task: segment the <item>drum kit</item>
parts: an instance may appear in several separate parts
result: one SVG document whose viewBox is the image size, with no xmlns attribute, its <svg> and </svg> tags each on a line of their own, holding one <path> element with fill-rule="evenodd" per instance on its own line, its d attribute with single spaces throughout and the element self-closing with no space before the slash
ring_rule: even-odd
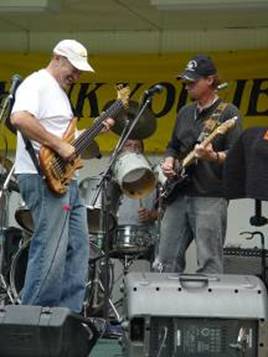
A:
<svg viewBox="0 0 268 357">
<path fill-rule="evenodd" d="M 120 258 L 124 263 L 124 273 L 127 273 L 127 268 L 132 262 L 141 257 L 147 259 L 148 252 L 152 250 L 155 240 L 152 233 L 134 225 L 130 226 L 117 226 L 117 212 L 122 194 L 132 199 L 142 200 L 146 196 L 156 189 L 159 175 L 158 171 L 153 169 L 152 166 L 142 154 L 127 151 L 119 154 L 112 170 L 112 183 L 109 187 L 109 195 L 111 199 L 111 209 L 108 215 L 108 226 L 110 245 L 108 275 L 108 287 L 103 285 L 103 277 L 105 266 L 103 245 L 104 235 L 102 195 L 99 191 L 100 176 L 87 177 L 80 181 L 79 188 L 81 196 L 87 209 L 87 217 L 90 251 L 88 282 L 85 300 L 85 314 L 95 314 L 103 307 L 103 297 L 108 291 L 109 297 L 113 287 L 113 269 L 110 258 Z M 14 227 L 8 227 L 8 217 L 4 217 L 8 206 L 10 193 L 19 191 L 13 172 L 14 166 L 11 161 L 0 157 L 0 165 L 3 169 L 3 175 L 0 170 L 0 202 L 1 212 L 0 231 L 1 235 L 0 250 L 0 279 L 0 302 L 16 304 L 20 302 L 20 295 L 23 287 L 27 264 L 29 247 L 34 229 L 34 225 L 30 211 L 21 199 L 15 211 L 14 217 L 20 228 Z M 132 131 L 130 138 L 141 139 L 150 136 L 155 129 L 154 118 L 151 113 L 142 117 L 142 124 Z M 94 141 L 82 158 L 87 160 L 96 157 L 101 157 L 98 144 Z M 119 134 L 123 129 L 123 118 L 119 119 L 114 132 Z M 109 303 L 118 319 L 118 314 L 110 298 Z M 130 102 L 130 112 L 137 107 Z"/>
</svg>

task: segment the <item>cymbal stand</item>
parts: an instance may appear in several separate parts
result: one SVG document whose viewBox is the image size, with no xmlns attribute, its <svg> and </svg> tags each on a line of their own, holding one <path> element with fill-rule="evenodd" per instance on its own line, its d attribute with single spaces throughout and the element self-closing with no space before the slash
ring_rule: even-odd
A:
<svg viewBox="0 0 268 357">
<path fill-rule="evenodd" d="M 11 303 L 15 305 L 15 299 L 13 296 L 11 289 L 7 283 L 4 276 L 2 272 L 3 264 L 3 258 L 4 250 L 3 252 L 4 247 L 3 242 L 3 229 L 4 229 L 2 220 L 1 218 L 0 235 L 0 287 L 8 297 Z M 15 165 L 13 165 L 6 178 L 2 187 L 0 191 L 0 200 L 5 196 L 8 190 L 9 183 L 10 181 L 15 168 Z M 6 208 L 5 206 L 5 210 L 6 212 Z"/>
</svg>

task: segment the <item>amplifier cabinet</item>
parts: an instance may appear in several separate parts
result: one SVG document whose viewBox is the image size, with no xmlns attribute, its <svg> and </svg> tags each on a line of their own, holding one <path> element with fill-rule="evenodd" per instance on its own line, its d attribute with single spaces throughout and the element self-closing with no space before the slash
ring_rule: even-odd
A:
<svg viewBox="0 0 268 357">
<path fill-rule="evenodd" d="M 268 325 L 267 321 L 268 313 L 267 291 L 263 283 L 258 277 L 249 275 L 203 275 L 195 274 L 191 275 L 170 273 L 131 273 L 125 277 L 124 286 L 124 314 L 122 325 L 124 329 L 123 348 L 124 356 L 171 357 L 233 357 L 237 356 L 250 357 L 268 357 Z"/>
</svg>

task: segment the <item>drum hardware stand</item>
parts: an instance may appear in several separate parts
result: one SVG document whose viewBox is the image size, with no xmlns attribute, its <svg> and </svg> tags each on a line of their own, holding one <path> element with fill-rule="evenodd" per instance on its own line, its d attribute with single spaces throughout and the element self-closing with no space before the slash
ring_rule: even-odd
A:
<svg viewBox="0 0 268 357">
<path fill-rule="evenodd" d="M 3 253 L 4 255 L 3 248 L 4 250 L 3 241 L 3 223 L 1 218 L 0 235 L 0 289 L 2 289 L 4 294 L 6 294 L 12 304 L 15 304 L 15 300 L 13 296 L 10 288 L 6 281 L 4 276 L 2 272 L 3 264 Z M 5 180 L 3 185 L 0 191 L 0 201 L 3 196 L 8 190 L 9 183 L 10 181 L 15 168 L 15 165 L 13 165 Z"/>
<path fill-rule="evenodd" d="M 92 281 L 88 286 L 88 287 L 91 285 L 92 290 L 93 288 L 92 308 L 98 308 L 101 306 L 98 302 L 98 294 L 100 290 L 104 296 L 108 296 L 108 303 L 110 307 L 113 312 L 115 317 L 118 322 L 121 322 L 121 318 L 115 306 L 110 297 L 110 288 L 108 285 L 108 289 L 105 289 L 100 277 L 100 272 L 99 265 L 102 264 L 100 261 L 102 258 L 105 258 L 105 254 L 102 254 L 96 258 L 90 259 L 90 263 L 92 262 L 94 265 L 94 276 Z M 86 318 L 86 307 L 85 305 L 84 314 Z M 105 294 L 106 291 L 108 291 L 108 294 Z"/>
</svg>

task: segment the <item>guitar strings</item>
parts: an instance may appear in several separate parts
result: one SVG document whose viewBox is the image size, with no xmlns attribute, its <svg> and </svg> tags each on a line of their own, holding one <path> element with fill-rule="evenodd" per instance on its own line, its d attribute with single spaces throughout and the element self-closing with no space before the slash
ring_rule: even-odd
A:
<svg viewBox="0 0 268 357">
<path fill-rule="evenodd" d="M 98 118 L 96 118 L 93 126 L 85 131 L 77 138 L 71 141 L 70 144 L 74 146 L 76 150 L 76 154 L 79 155 L 88 145 L 91 139 L 102 129 L 103 125 L 103 121 L 108 117 L 121 110 L 123 106 L 122 100 L 116 100 L 111 107 L 107 109 L 107 111 L 102 112 Z M 52 165 L 57 176 L 63 174 L 64 171 L 64 167 L 66 163 L 60 156 L 56 156 L 53 160 Z"/>
</svg>

